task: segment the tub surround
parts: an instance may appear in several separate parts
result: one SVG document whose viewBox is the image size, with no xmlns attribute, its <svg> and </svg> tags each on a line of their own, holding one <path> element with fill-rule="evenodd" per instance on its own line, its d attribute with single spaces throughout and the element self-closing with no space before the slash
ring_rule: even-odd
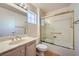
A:
<svg viewBox="0 0 79 59">
<path fill-rule="evenodd" d="M 35 41 L 36 41 L 36 39 L 38 39 L 38 37 L 23 37 L 22 40 L 20 41 L 20 40 L 16 42 L 12 42 L 12 40 L 6 40 L 6 41 L 2 41 L 0 42 L 0 55 L 2 55 L 3 53 L 6 53 L 8 51 L 13 49 L 26 44 L 26 45 L 30 45 L 28 43 L 32 44 L 31 42 L 33 42 L 33 40 L 35 45 L 36 45 L 36 42 Z M 34 49 L 36 49 L 35 47 Z M 22 42 L 21 41 L 22 41 Z M 11 42 L 12 42 L 12 43 Z M 28 47 L 27 47 L 28 48 Z M 27 49 L 28 50 L 28 49 Z M 4 55 L 5 55 L 5 54 Z"/>
</svg>

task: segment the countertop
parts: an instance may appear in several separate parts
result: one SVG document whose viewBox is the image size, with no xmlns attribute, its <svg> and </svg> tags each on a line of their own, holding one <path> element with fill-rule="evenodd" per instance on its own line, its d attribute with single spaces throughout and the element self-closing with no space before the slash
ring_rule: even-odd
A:
<svg viewBox="0 0 79 59">
<path fill-rule="evenodd" d="M 38 37 L 23 37 L 22 39 L 22 43 L 20 39 L 20 41 L 16 41 L 20 43 L 15 44 L 17 43 L 15 41 L 13 44 L 9 44 L 13 41 L 11 39 L 3 41 L 0 42 L 0 54 L 7 51 L 17 47 L 21 45 L 25 44 L 31 41 L 38 39 Z"/>
</svg>

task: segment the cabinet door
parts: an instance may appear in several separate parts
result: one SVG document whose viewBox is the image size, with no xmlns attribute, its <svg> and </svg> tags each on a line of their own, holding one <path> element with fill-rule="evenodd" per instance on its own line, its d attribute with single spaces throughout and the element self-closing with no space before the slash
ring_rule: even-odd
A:
<svg viewBox="0 0 79 59">
<path fill-rule="evenodd" d="M 22 47 L 18 47 L 10 51 L 3 54 L 2 56 L 24 56 L 25 54 L 25 46 L 20 46 Z"/>
<path fill-rule="evenodd" d="M 16 55 L 19 56 L 24 56 L 25 54 L 25 46 L 22 46 L 16 49 Z"/>
<path fill-rule="evenodd" d="M 34 41 L 29 43 L 26 45 L 26 56 L 36 56 L 36 42 Z"/>
</svg>

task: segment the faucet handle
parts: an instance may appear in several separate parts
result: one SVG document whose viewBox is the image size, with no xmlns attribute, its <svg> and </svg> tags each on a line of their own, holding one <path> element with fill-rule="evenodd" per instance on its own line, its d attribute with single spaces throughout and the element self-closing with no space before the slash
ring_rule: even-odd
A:
<svg viewBox="0 0 79 59">
<path fill-rule="evenodd" d="M 20 36 L 16 36 L 17 41 L 18 39 L 22 39 Z"/>
</svg>

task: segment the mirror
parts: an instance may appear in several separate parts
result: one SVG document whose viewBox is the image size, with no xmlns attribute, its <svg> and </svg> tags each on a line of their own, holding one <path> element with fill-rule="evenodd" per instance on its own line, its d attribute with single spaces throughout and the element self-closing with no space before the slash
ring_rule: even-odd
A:
<svg viewBox="0 0 79 59">
<path fill-rule="evenodd" d="M 21 14 L 13 11 L 6 8 L 0 7 L 0 37 L 10 36 L 17 35 L 26 34 L 26 15 Z"/>
</svg>

